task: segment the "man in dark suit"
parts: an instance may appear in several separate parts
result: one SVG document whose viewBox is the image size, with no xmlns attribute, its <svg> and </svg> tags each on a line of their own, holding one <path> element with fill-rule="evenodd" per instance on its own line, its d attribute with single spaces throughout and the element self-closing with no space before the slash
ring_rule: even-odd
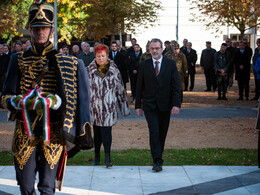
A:
<svg viewBox="0 0 260 195">
<path fill-rule="evenodd" d="M 117 49 L 119 53 L 123 56 L 124 61 L 124 65 L 126 68 L 126 72 L 123 73 L 126 75 L 122 75 L 124 83 L 128 83 L 129 81 L 128 70 L 130 62 L 129 54 L 126 49 L 122 47 L 122 44 L 120 40 L 116 40 L 117 45 Z M 126 87 L 125 85 L 125 90 L 127 91 Z"/>
<path fill-rule="evenodd" d="M 3 44 L 3 50 L 2 59 L 0 61 L 0 91 L 2 91 L 3 84 L 5 79 L 8 66 L 11 54 L 9 51 L 9 48 L 7 44 Z"/>
<path fill-rule="evenodd" d="M 200 65 L 204 70 L 204 71 L 206 82 L 207 89 L 204 91 L 208 91 L 207 92 L 212 90 L 212 86 L 213 87 L 213 91 L 215 91 L 217 87 L 216 81 L 216 77 L 214 67 L 214 55 L 216 52 L 216 50 L 212 48 L 211 47 L 211 43 L 212 42 L 208 41 L 206 43 L 206 49 L 203 50 L 201 56 L 200 61 Z"/>
<path fill-rule="evenodd" d="M 183 42 L 183 46 L 179 49 L 184 53 L 185 53 L 187 49 L 187 47 L 188 39 L 184 39 Z"/>
<path fill-rule="evenodd" d="M 162 155 L 163 154 L 165 141 L 169 125 L 171 112 L 175 115 L 179 114 L 180 110 L 181 102 L 181 97 L 180 84 L 178 72 L 176 65 L 174 61 L 163 57 L 162 54 L 163 51 L 161 39 L 152 39 L 150 45 L 150 50 L 152 58 L 146 60 L 142 62 L 139 68 L 139 72 L 138 76 L 136 92 L 136 102 L 135 106 L 137 115 L 142 117 L 142 103 L 145 116 L 148 124 L 149 130 L 150 144 L 151 152 L 153 160 L 153 170 L 157 172 L 162 170 L 162 166 L 163 162 Z"/>
<path fill-rule="evenodd" d="M 129 55 L 133 53 L 135 53 L 134 47 L 137 43 L 137 40 L 134 38 L 131 39 L 131 44 L 132 46 L 131 47 L 127 49 L 127 51 L 129 54 Z M 142 54 L 142 49 L 140 46 L 140 51 Z"/>
<path fill-rule="evenodd" d="M 122 53 L 118 51 L 118 49 L 116 41 L 113 41 L 111 45 L 111 49 L 109 53 L 109 58 L 114 61 L 118 68 L 121 74 L 124 85 L 125 89 L 126 88 L 126 84 L 128 81 L 127 69 L 127 65 L 125 64 L 125 60 L 123 55 Z"/>
<path fill-rule="evenodd" d="M 196 70 L 195 66 L 197 61 L 197 55 L 196 50 L 192 49 L 192 43 L 190 42 L 188 42 L 186 46 L 187 46 L 187 48 L 184 52 L 185 55 L 187 60 L 188 68 L 188 77 L 185 77 L 185 87 L 184 91 L 186 91 L 188 90 L 189 80 L 189 76 L 190 78 L 190 84 L 189 91 L 192 91 L 194 87 L 194 82 L 195 78 Z"/>
<path fill-rule="evenodd" d="M 251 69 L 250 63 L 252 55 L 252 51 L 251 53 L 250 49 L 246 49 L 246 45 L 245 45 L 242 40 L 239 44 L 239 50 L 237 50 L 235 54 L 234 65 L 235 63 L 236 73 L 235 78 L 238 82 L 239 90 L 239 98 L 236 100 L 243 100 L 243 92 L 245 88 L 245 97 L 247 101 L 249 97 L 249 89 L 250 71 L 250 67 Z"/>
<path fill-rule="evenodd" d="M 230 64 L 228 72 L 228 86 L 230 89 L 233 85 L 233 81 L 234 69 L 234 57 L 236 49 L 237 48 L 233 48 L 231 44 L 232 44 L 231 40 L 232 39 L 228 38 L 226 40 L 227 47 L 226 51 L 229 52 L 230 56 Z"/>
<path fill-rule="evenodd" d="M 130 65 L 128 69 L 129 69 L 129 75 L 131 88 L 133 99 L 131 102 L 133 103 L 135 101 L 136 93 L 136 84 L 138 75 L 139 67 L 140 58 L 142 54 L 140 46 L 137 44 L 135 44 L 134 47 L 134 53 L 129 53 L 130 59 Z"/>
</svg>

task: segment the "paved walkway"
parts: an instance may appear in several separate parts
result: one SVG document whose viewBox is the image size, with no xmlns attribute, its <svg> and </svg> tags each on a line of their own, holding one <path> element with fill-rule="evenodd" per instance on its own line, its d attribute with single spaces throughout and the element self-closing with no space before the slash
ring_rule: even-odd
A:
<svg viewBox="0 0 260 195">
<path fill-rule="evenodd" d="M 223 107 L 218 106 L 220 107 L 201 107 L 181 108 L 180 114 L 176 116 L 171 116 L 171 118 L 176 119 L 201 119 L 220 118 L 229 118 L 250 117 L 256 117 L 257 115 L 258 108 L 254 106 L 229 106 Z M 124 117 L 119 113 L 119 120 L 144 120 L 145 118 L 144 116 L 140 117 L 139 118 L 136 114 L 135 109 L 130 109 L 131 113 L 128 117 Z M 7 121 L 7 111 L 5 110 L 0 110 L 0 123 L 10 122 L 11 121 Z"/>
<path fill-rule="evenodd" d="M 113 195 L 117 194 L 138 195 L 154 194 L 158 195 L 187 194 L 204 194 L 233 195 L 245 195 L 260 194 L 260 169 L 255 166 L 164 166 L 162 172 L 155 173 L 151 170 L 152 166 L 115 166 L 108 169 L 102 166 L 68 166 L 66 170 L 63 188 L 61 192 L 57 192 L 58 195 L 66 194 L 91 195 Z M 17 194 L 21 194 L 16 184 L 14 166 L 0 166 L 0 195 Z"/>
<path fill-rule="evenodd" d="M 230 195 L 260 195 L 260 169 L 255 166 L 163 166 L 163 171 L 158 173 L 154 173 L 151 166 L 115 166 L 109 169 L 102 166 L 68 166 L 66 170 L 63 188 L 61 192 L 57 192 L 58 195 L 68 194 L 87 195 L 114 195 L 118 194 L 141 195 L 156 194 L 160 195 L 185 194 L 207 194 Z M 194 108 L 182 108 L 180 114 L 174 119 L 226 118 L 249 117 L 257 117 L 257 108 L 253 106 L 231 106 L 229 107 L 216 107 Z M 15 177 L 15 171 L 13 166 L 0 166 L 0 195 L 20 194 Z M 119 119 L 132 120 L 144 120 L 144 117 L 137 117 L 134 109 L 131 109 L 131 116 L 125 117 L 119 116 Z M 7 112 L 1 109 L 0 114 L 0 122 L 6 122 L 7 116 Z"/>
<path fill-rule="evenodd" d="M 176 119 L 201 119 L 220 118 L 228 118 L 251 117 L 255 117 L 256 119 L 258 108 L 254 106 L 224 106 L 226 107 L 221 106 L 217 107 L 218 106 L 214 107 L 197 107 L 181 108 L 181 111 L 179 115 L 175 116 L 171 116 L 171 118 Z M 142 117 L 138 117 L 134 109 L 131 109 L 131 113 L 130 115 L 126 117 L 122 117 L 122 115 L 119 115 L 119 119 L 130 120 L 145 120 L 144 116 Z"/>
</svg>

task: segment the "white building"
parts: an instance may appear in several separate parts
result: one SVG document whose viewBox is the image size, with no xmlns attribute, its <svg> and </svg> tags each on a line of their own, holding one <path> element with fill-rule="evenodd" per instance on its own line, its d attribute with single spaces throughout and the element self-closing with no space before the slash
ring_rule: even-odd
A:
<svg viewBox="0 0 260 195">
<path fill-rule="evenodd" d="M 225 26 L 221 27 L 222 33 L 217 33 L 213 30 L 206 30 L 206 26 L 201 23 L 195 22 L 191 22 L 190 20 L 193 16 L 190 14 L 195 10 L 190 10 L 191 4 L 185 0 L 179 0 L 179 20 L 178 31 L 179 43 L 182 47 L 182 42 L 184 38 L 188 39 L 193 45 L 192 47 L 197 51 L 198 57 L 198 63 L 199 61 L 201 52 L 205 47 L 205 41 L 212 41 L 212 48 L 214 48 L 218 51 L 220 48 L 221 43 L 223 43 L 226 36 L 237 38 L 237 41 L 239 41 L 239 36 L 240 32 L 235 28 Z M 138 30 L 137 34 L 132 34 L 132 38 L 136 38 L 138 43 L 145 51 L 145 46 L 148 40 L 150 40 L 153 38 L 160 38 L 163 42 L 167 40 L 176 40 L 177 9 L 177 0 L 160 0 L 163 8 L 159 13 L 158 21 L 158 25 L 145 29 L 141 27 Z M 255 46 L 254 36 L 253 34 L 250 35 L 246 34 L 247 37 L 251 47 L 253 50 Z M 258 29 L 258 35 L 255 39 L 260 37 L 260 29 Z M 131 46 L 131 42 L 127 42 L 127 46 Z M 201 15 L 202 18 L 206 16 Z M 250 33 L 249 31 L 245 33 Z"/>
</svg>

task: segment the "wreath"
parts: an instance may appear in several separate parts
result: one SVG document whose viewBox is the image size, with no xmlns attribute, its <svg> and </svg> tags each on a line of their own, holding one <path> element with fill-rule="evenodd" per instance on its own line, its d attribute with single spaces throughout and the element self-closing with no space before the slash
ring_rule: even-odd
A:
<svg viewBox="0 0 260 195">
<path fill-rule="evenodd" d="M 32 139 L 34 137 L 33 134 L 34 124 L 33 126 L 31 122 L 28 111 L 34 110 L 38 111 L 42 111 L 43 125 L 43 127 L 44 143 L 48 143 L 50 140 L 50 115 L 49 110 L 50 108 L 55 109 L 55 110 L 59 108 L 61 104 L 61 100 L 59 96 L 55 94 L 55 95 L 52 94 L 48 92 L 44 92 L 43 93 L 42 88 L 40 88 L 37 84 L 34 89 L 30 90 L 25 94 L 14 96 L 11 98 L 11 102 L 12 106 L 16 108 L 18 110 L 22 110 L 22 114 L 25 126 L 25 127 L 28 137 Z M 35 125 L 36 120 L 38 120 L 37 116 L 34 123 Z"/>
</svg>

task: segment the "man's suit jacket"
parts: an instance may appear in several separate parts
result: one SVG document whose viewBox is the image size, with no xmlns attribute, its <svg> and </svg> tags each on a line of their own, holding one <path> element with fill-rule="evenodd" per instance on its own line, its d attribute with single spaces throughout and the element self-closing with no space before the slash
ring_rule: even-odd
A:
<svg viewBox="0 0 260 195">
<path fill-rule="evenodd" d="M 243 53 L 240 52 L 240 50 L 237 50 L 235 54 L 234 65 L 235 63 L 236 72 L 235 79 L 238 80 L 250 80 L 250 73 L 251 65 L 250 65 L 252 54 L 249 49 L 245 49 Z M 241 65 L 245 66 L 244 67 L 241 71 L 240 66 Z"/>
<path fill-rule="evenodd" d="M 142 62 L 139 68 L 139 72 L 138 76 L 136 92 L 136 106 L 135 104 L 136 109 L 141 108 L 141 99 L 143 99 L 143 111 L 153 111 L 157 109 L 161 111 L 167 111 L 171 110 L 173 106 L 180 107 L 181 103 L 181 97 L 180 84 L 178 72 L 176 65 L 174 61 L 163 57 L 161 66 L 160 71 L 158 77 L 156 77 L 153 62 L 151 58 Z"/>
<path fill-rule="evenodd" d="M 127 68 L 127 64 L 124 62 L 126 62 L 125 57 L 121 52 L 117 51 L 115 58 L 114 60 L 113 58 L 112 49 L 109 53 L 109 58 L 114 61 L 118 68 L 121 74 L 122 78 L 124 82 L 124 83 L 128 82 Z M 127 57 L 128 59 L 128 56 Z"/>
<path fill-rule="evenodd" d="M 135 53 L 131 53 L 129 54 L 130 60 L 130 64 L 129 71 L 133 72 L 131 71 L 136 70 L 138 71 L 140 64 L 139 64 L 140 62 L 140 58 L 142 54 L 141 51 L 137 57 L 136 57 Z"/>
<path fill-rule="evenodd" d="M 190 50 L 190 54 L 186 49 L 184 53 L 186 57 L 188 65 L 188 73 L 190 74 L 194 74 L 196 73 L 196 69 L 195 67 L 197 60 L 197 55 L 196 50 L 192 49 Z M 194 65 L 193 67 L 191 63 L 195 64 Z"/>
</svg>

